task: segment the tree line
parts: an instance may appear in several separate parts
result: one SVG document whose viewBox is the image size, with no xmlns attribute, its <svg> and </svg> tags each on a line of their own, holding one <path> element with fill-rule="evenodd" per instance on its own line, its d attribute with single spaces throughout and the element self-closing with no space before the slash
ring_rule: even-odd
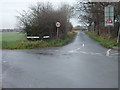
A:
<svg viewBox="0 0 120 90">
<path fill-rule="evenodd" d="M 102 35 L 106 37 L 108 37 L 109 31 L 107 27 L 105 27 L 104 23 L 105 25 L 104 17 L 105 19 L 104 14 L 104 8 L 109 5 L 115 6 L 114 7 L 114 19 L 118 18 L 118 13 L 120 16 L 120 2 L 84 2 L 78 1 L 76 6 L 75 8 L 77 16 L 80 22 L 82 21 L 84 24 L 88 26 L 89 31 L 90 31 L 97 34 L 98 35 Z M 116 38 L 117 36 L 119 23 L 117 22 L 115 22 L 114 25 L 114 27 L 111 27 L 110 30 L 111 37 Z"/>
</svg>

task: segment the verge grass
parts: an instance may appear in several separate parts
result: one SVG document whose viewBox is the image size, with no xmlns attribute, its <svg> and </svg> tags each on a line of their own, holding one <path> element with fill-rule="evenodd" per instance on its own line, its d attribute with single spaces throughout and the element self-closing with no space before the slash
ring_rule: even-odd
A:
<svg viewBox="0 0 120 90">
<path fill-rule="evenodd" d="M 99 36 L 91 32 L 86 31 L 85 33 L 87 34 L 93 39 L 97 41 L 102 45 L 105 47 L 110 48 L 112 48 L 114 46 L 120 46 L 120 41 L 117 45 L 117 40 L 116 39 L 112 39 L 112 37 L 109 41 L 108 38 L 104 38 L 101 36 Z"/>
<path fill-rule="evenodd" d="M 2 33 L 2 48 L 5 49 L 30 49 L 40 47 L 42 48 L 43 47 L 58 46 L 59 46 L 63 45 L 67 43 L 72 39 L 75 34 L 75 32 L 69 32 L 64 38 L 64 39 L 57 38 L 46 40 L 31 41 L 28 41 L 26 38 L 24 33 L 9 32 L 5 33 Z"/>
</svg>

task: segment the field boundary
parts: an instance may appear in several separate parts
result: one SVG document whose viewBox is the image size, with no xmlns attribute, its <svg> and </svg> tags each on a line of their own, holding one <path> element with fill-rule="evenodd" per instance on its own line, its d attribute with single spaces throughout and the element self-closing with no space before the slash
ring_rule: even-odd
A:
<svg viewBox="0 0 120 90">
<path fill-rule="evenodd" d="M 56 38 L 44 40 L 30 41 L 26 40 L 25 37 L 19 40 L 14 40 L 16 39 L 12 40 L 11 38 L 11 41 L 6 40 L 2 40 L 2 49 L 25 49 L 40 48 L 49 47 L 53 47 L 58 46 L 56 47 L 61 46 L 62 46 L 70 43 L 74 38 L 76 34 L 76 32 L 69 32 L 64 38 L 58 37 L 60 38 Z"/>
</svg>

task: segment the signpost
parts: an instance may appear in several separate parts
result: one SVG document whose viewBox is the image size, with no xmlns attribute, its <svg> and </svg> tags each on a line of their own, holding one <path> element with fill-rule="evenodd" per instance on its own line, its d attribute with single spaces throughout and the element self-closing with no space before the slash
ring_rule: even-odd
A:
<svg viewBox="0 0 120 90">
<path fill-rule="evenodd" d="M 106 6 L 108 7 L 105 7 L 104 11 L 105 15 L 105 27 L 108 27 L 109 33 L 109 38 L 107 39 L 110 39 L 110 27 L 114 27 L 114 7 L 110 5 Z"/>
<path fill-rule="evenodd" d="M 117 43 L 119 43 L 120 31 L 120 26 L 119 28 L 117 40 Z"/>
<path fill-rule="evenodd" d="M 107 27 L 112 26 L 113 28 L 114 24 L 114 7 L 110 5 L 109 4 L 106 8 L 105 6 L 105 27 Z"/>
<path fill-rule="evenodd" d="M 60 22 L 56 22 L 57 32 L 57 38 L 59 33 L 59 27 L 60 29 L 61 23 Z"/>
</svg>

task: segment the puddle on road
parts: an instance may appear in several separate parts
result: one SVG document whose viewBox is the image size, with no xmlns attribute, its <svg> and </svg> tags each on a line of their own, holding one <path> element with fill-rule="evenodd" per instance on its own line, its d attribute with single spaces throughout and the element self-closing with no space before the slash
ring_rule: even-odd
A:
<svg viewBox="0 0 120 90">
<path fill-rule="evenodd" d="M 40 53 L 36 53 L 34 54 L 45 55 L 55 55 L 53 53 L 49 53 L 39 52 Z"/>
<path fill-rule="evenodd" d="M 51 55 L 59 55 L 57 54 L 62 55 L 67 55 L 80 54 L 92 55 L 93 57 L 94 55 L 101 56 L 106 56 L 106 52 L 102 53 L 95 52 L 87 51 L 83 51 L 79 49 L 81 48 L 76 48 L 76 49 L 65 51 L 67 50 L 60 50 L 62 51 L 58 50 L 46 50 L 44 51 L 42 50 L 38 52 L 32 51 L 34 52 L 28 52 L 34 54 L 42 55 L 46 56 L 44 55 L 48 56 L 47 55 L 53 56 Z M 109 57 L 113 57 L 118 56 L 118 53 L 116 52 L 110 52 Z M 107 57 L 108 57 L 108 56 L 107 55 Z"/>
</svg>

